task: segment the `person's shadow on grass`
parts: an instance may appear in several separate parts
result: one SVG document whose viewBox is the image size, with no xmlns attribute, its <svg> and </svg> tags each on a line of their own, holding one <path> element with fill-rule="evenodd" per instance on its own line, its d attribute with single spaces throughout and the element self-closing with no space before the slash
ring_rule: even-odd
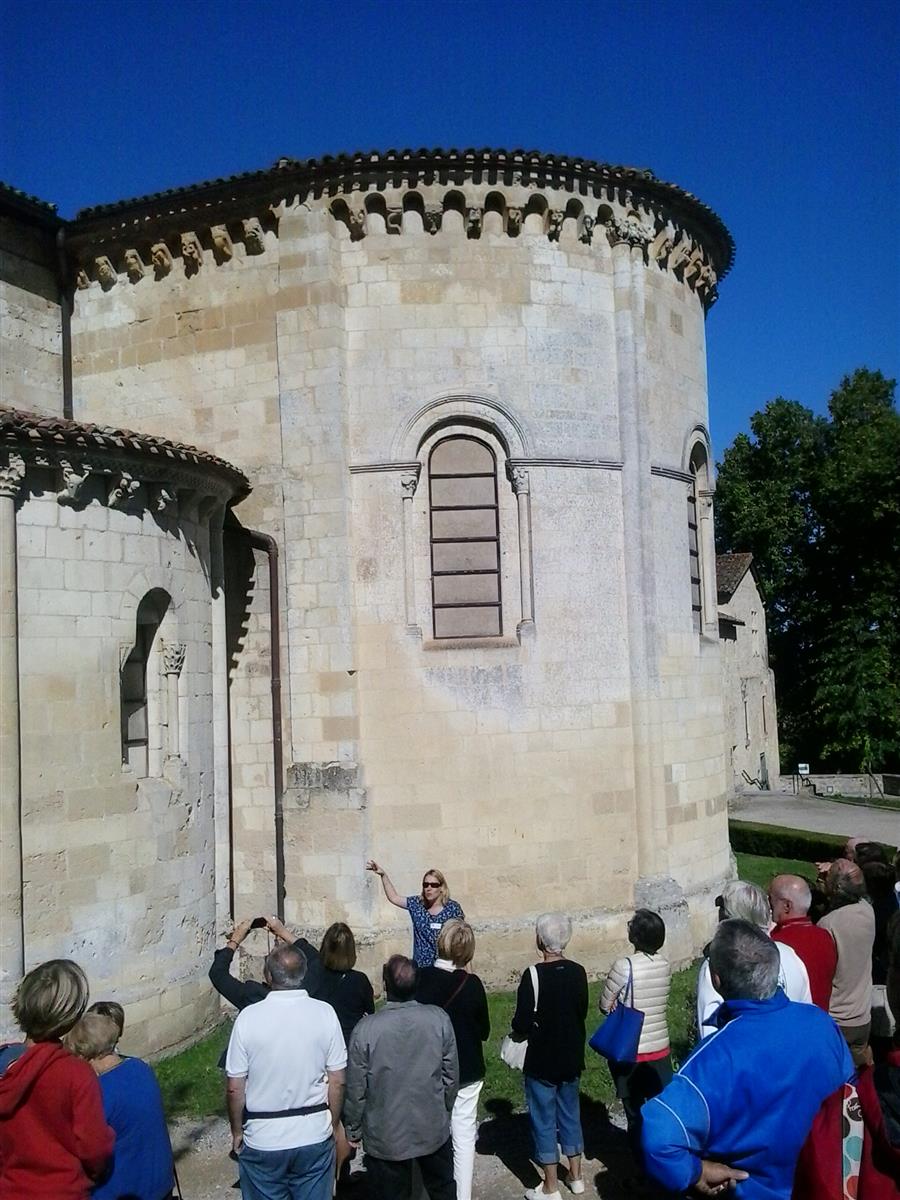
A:
<svg viewBox="0 0 900 1200">
<path fill-rule="evenodd" d="M 541 1182 L 541 1178 L 531 1160 L 531 1143 L 527 1113 L 516 1113 L 511 1102 L 503 1098 L 492 1098 L 487 1101 L 485 1107 L 490 1116 L 479 1125 L 476 1154 L 495 1157 L 527 1188 L 535 1186 Z"/>
</svg>

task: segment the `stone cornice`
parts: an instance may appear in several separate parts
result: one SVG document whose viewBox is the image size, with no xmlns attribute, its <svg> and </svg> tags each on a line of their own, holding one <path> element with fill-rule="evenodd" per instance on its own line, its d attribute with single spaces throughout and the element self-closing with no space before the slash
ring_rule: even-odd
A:
<svg viewBox="0 0 900 1200">
<path fill-rule="evenodd" d="M 178 507 L 196 519 L 207 515 L 214 505 L 235 503 L 251 491 L 248 479 L 228 462 L 193 447 L 149 435 L 0 407 L 0 465 L 22 459 L 26 465 L 57 471 L 59 503 L 76 506 L 87 500 L 90 490 L 98 485 L 105 501 L 112 507 L 125 507 L 135 501 L 143 485 L 143 505 L 160 514 Z"/>
</svg>

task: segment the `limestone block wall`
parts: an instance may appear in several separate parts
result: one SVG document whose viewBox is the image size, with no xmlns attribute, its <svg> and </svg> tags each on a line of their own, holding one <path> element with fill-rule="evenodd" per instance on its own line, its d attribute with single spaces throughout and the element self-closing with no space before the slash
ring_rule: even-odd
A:
<svg viewBox="0 0 900 1200">
<path fill-rule="evenodd" d="M 52 233 L 0 214 L 0 405 L 13 406 L 44 414 L 61 415 L 62 409 L 61 318 L 55 249 Z"/>
<path fill-rule="evenodd" d="M 216 1010 L 204 972 L 215 941 L 210 599 L 208 531 L 184 518 L 176 525 L 143 509 L 110 507 L 99 495 L 74 507 L 59 503 L 51 473 L 31 470 L 18 513 L 18 536 L 24 908 L 26 968 L 52 957 L 73 957 L 86 968 L 94 998 L 115 998 L 127 1006 L 126 1050 L 138 1054 L 173 1047 L 210 1023 Z M 122 661 L 135 642 L 137 605 L 151 589 L 162 589 L 171 597 L 147 664 L 150 711 L 150 777 L 140 778 L 122 765 L 119 674 Z M 184 647 L 176 714 L 167 700 L 164 647 L 174 642 Z"/>
<path fill-rule="evenodd" d="M 734 640 L 722 639 L 722 651 L 724 671 L 725 717 L 724 725 L 725 757 L 729 789 L 737 793 L 746 787 L 745 771 L 751 780 L 761 778 L 761 756 L 765 756 L 765 765 L 771 787 L 777 786 L 780 770 L 774 671 L 769 668 L 764 606 L 752 573 L 747 571 L 728 603 L 728 609 L 744 623 L 734 627 Z"/>
</svg>

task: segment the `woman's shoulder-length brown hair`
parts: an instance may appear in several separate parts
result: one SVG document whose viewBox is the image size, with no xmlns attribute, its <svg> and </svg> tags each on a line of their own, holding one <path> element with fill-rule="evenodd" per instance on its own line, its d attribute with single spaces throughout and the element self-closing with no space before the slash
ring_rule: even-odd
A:
<svg viewBox="0 0 900 1200">
<path fill-rule="evenodd" d="M 345 971 L 350 970 L 355 966 L 357 955 L 355 940 L 352 930 L 344 922 L 335 922 L 325 932 L 320 949 L 320 956 L 323 967 L 333 971 Z"/>
</svg>

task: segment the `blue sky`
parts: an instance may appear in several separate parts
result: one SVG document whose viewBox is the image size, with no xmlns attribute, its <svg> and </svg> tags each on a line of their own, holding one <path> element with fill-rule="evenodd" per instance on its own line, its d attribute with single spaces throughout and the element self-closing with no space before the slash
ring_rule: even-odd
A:
<svg viewBox="0 0 900 1200">
<path fill-rule="evenodd" d="M 44 0 L 0 0 L 0 179 L 58 204 L 64 217 L 81 207 L 269 165 L 280 156 L 309 157 L 358 149 L 431 146 L 531 148 L 641 166 L 692 191 L 722 216 L 738 243 L 736 265 L 708 319 L 711 420 L 718 455 L 768 399 L 780 393 L 821 410 L 842 375 L 863 364 L 900 375 L 900 258 L 896 230 L 900 213 L 900 6 L 887 0 L 731 3 L 497 0 L 297 2 L 272 5 L 233 0 Z"/>
</svg>

